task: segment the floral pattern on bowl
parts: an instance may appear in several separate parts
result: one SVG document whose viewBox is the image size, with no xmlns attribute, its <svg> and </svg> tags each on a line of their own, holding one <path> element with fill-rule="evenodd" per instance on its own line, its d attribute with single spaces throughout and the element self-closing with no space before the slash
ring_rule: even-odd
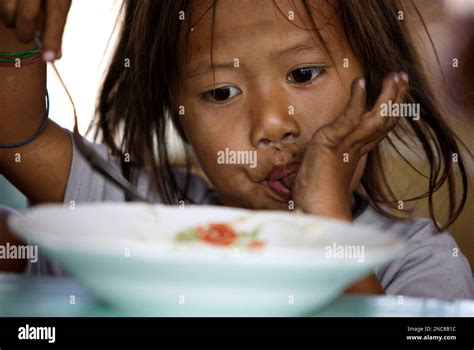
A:
<svg viewBox="0 0 474 350">
<path fill-rule="evenodd" d="M 261 240 L 258 240 L 259 228 L 249 232 L 247 231 L 237 232 L 231 225 L 223 223 L 211 223 L 207 225 L 202 225 L 178 232 L 175 238 L 179 242 L 203 242 L 208 244 L 220 246 L 241 247 L 252 249 L 259 249 L 264 247 L 265 243 Z"/>
</svg>

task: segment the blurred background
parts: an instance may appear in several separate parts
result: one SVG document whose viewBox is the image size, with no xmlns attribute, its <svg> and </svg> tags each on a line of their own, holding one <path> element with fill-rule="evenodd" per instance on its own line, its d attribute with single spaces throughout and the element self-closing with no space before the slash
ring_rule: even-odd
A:
<svg viewBox="0 0 474 350">
<path fill-rule="evenodd" d="M 465 157 L 471 190 L 474 176 L 474 163 L 472 156 L 474 143 L 474 0 L 413 0 L 423 16 L 439 57 L 439 65 L 428 37 L 421 22 L 415 18 L 409 23 L 416 33 L 418 42 L 435 85 L 450 116 L 449 121 L 459 134 L 470 151 Z M 116 33 L 113 28 L 120 25 L 120 20 L 116 23 L 122 0 L 104 0 L 98 1 L 88 0 L 72 1 L 63 43 L 63 57 L 57 65 L 75 101 L 78 114 L 81 134 L 84 134 L 94 114 L 95 104 L 101 81 L 111 53 Z M 466 255 L 474 267 L 474 205 L 472 191 L 462 217 L 449 229 Z M 73 124 L 72 110 L 64 91 L 52 71 L 48 71 L 48 87 L 51 103 L 50 117 L 64 127 L 72 130 Z M 392 179 L 397 185 L 400 192 L 407 196 L 411 193 L 420 193 L 426 184 L 419 180 L 410 168 L 394 156 L 392 166 L 403 169 L 396 172 L 406 174 L 403 178 Z M 21 210 L 27 206 L 26 199 L 0 175 L 0 204 L 6 205 Z M 444 213 L 447 205 L 446 191 L 441 191 L 436 197 L 437 208 Z M 428 216 L 426 201 L 419 201 L 414 208 L 418 216 Z M 407 21 L 412 15 L 413 9 L 406 14 Z M 179 158 L 179 150 L 176 149 L 176 157 Z M 423 168 L 424 164 L 417 164 L 414 158 L 415 164 Z"/>
<path fill-rule="evenodd" d="M 431 39 L 427 35 L 423 23 L 413 14 L 413 7 L 409 5 L 410 1 L 405 2 L 408 14 L 407 19 L 415 34 L 422 55 L 436 92 L 440 98 L 449 123 L 465 144 L 463 156 L 467 170 L 470 191 L 465 209 L 457 221 L 448 230 L 455 238 L 458 244 L 474 269 L 474 198 L 473 194 L 474 166 L 474 160 L 472 156 L 474 148 L 474 0 L 412 0 L 421 13 Z M 408 165 L 395 155 L 392 166 L 397 169 L 396 173 L 404 176 L 390 179 L 390 183 L 397 184 L 399 193 L 407 197 L 424 192 L 428 182 L 419 177 Z M 448 208 L 447 189 L 445 185 L 435 196 L 436 209 L 443 223 Z M 414 204 L 414 211 L 417 216 L 429 217 L 428 204 L 427 200 L 421 200 Z M 424 174 L 428 173 L 427 167 L 417 159 L 410 159 L 417 168 L 424 170 Z M 438 57 L 436 57 L 431 40 L 434 45 Z M 460 198 L 459 187 L 456 195 Z"/>
</svg>

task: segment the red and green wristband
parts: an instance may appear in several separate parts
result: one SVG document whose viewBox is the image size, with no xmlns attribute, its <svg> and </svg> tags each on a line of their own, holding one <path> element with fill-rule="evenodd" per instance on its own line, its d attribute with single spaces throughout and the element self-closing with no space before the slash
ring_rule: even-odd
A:
<svg viewBox="0 0 474 350">
<path fill-rule="evenodd" d="M 0 66 L 9 67 L 20 67 L 24 65 L 27 65 L 39 62 L 42 60 L 42 48 L 36 48 L 36 49 L 14 52 L 0 52 Z"/>
</svg>

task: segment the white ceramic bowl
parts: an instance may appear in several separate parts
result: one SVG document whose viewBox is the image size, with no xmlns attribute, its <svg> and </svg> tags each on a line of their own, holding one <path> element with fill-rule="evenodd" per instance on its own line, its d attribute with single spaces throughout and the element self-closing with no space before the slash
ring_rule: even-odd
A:
<svg viewBox="0 0 474 350">
<path fill-rule="evenodd" d="M 61 263 L 68 271 L 100 297 L 130 315 L 183 316 L 287 316 L 310 315 L 344 291 L 350 284 L 391 259 L 403 245 L 394 235 L 365 227 L 298 213 L 270 211 L 256 211 L 212 206 L 188 206 L 183 209 L 177 207 L 131 203 L 101 203 L 97 204 L 80 204 L 73 209 L 60 205 L 46 205 L 34 207 L 24 214 L 10 217 L 9 225 L 21 238 L 31 244 L 38 244 L 40 252 Z"/>
</svg>

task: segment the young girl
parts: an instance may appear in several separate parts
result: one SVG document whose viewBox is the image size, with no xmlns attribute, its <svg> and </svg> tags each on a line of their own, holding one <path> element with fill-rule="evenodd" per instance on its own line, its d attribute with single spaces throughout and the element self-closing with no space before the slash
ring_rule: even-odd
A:
<svg viewBox="0 0 474 350">
<path fill-rule="evenodd" d="M 354 286 L 352 290 L 440 298 L 473 298 L 474 292 L 470 267 L 451 236 L 443 231 L 459 216 L 467 197 L 467 181 L 462 158 L 455 163 L 450 159 L 460 152 L 452 132 L 442 118 L 439 107 L 423 70 L 404 20 L 400 20 L 401 3 L 392 0 L 356 1 L 283 0 L 277 1 L 226 0 L 130 1 L 124 2 L 124 19 L 117 47 L 101 91 L 96 122 L 96 136 L 105 143 L 92 145 L 109 161 L 114 164 L 146 195 L 158 202 L 174 204 L 182 201 L 258 209 L 289 210 L 292 205 L 307 213 L 370 225 L 402 236 L 408 243 L 403 256 L 376 271 L 376 279 L 370 278 Z M 49 121 L 44 130 L 33 141 L 18 147 L 0 149 L 0 171 L 34 203 L 124 200 L 123 193 L 92 170 L 73 145 L 68 131 Z M 45 65 L 39 63 L 18 69 L 1 66 L 2 104 L 0 139 L 1 144 L 18 142 L 34 133 L 44 116 Z M 13 29 L 1 28 L 1 51 L 19 51 L 36 47 L 30 41 L 38 22 L 43 30 L 45 60 L 59 59 L 61 36 L 69 6 L 67 0 L 47 0 L 43 10 L 36 0 L 0 7 L 3 21 Z M 382 149 L 414 146 L 411 141 L 422 147 L 429 166 L 429 187 L 420 198 L 429 197 L 431 220 L 413 218 L 404 221 L 389 210 L 407 198 L 396 198 L 386 180 Z M 190 147 L 212 186 L 189 170 L 171 168 L 166 139 L 172 123 L 182 139 Z M 434 216 L 433 193 L 446 183 L 450 189 L 448 221 L 442 226 Z M 218 160 L 218 153 L 226 150 L 256 153 L 256 164 L 226 164 Z M 461 172 L 463 196 L 459 202 L 454 195 L 455 167 Z M 394 105 L 412 112 L 402 116 L 381 113 Z M 21 163 L 13 162 L 16 153 L 21 153 Z M 47 263 L 35 268 L 52 268 Z"/>
</svg>

